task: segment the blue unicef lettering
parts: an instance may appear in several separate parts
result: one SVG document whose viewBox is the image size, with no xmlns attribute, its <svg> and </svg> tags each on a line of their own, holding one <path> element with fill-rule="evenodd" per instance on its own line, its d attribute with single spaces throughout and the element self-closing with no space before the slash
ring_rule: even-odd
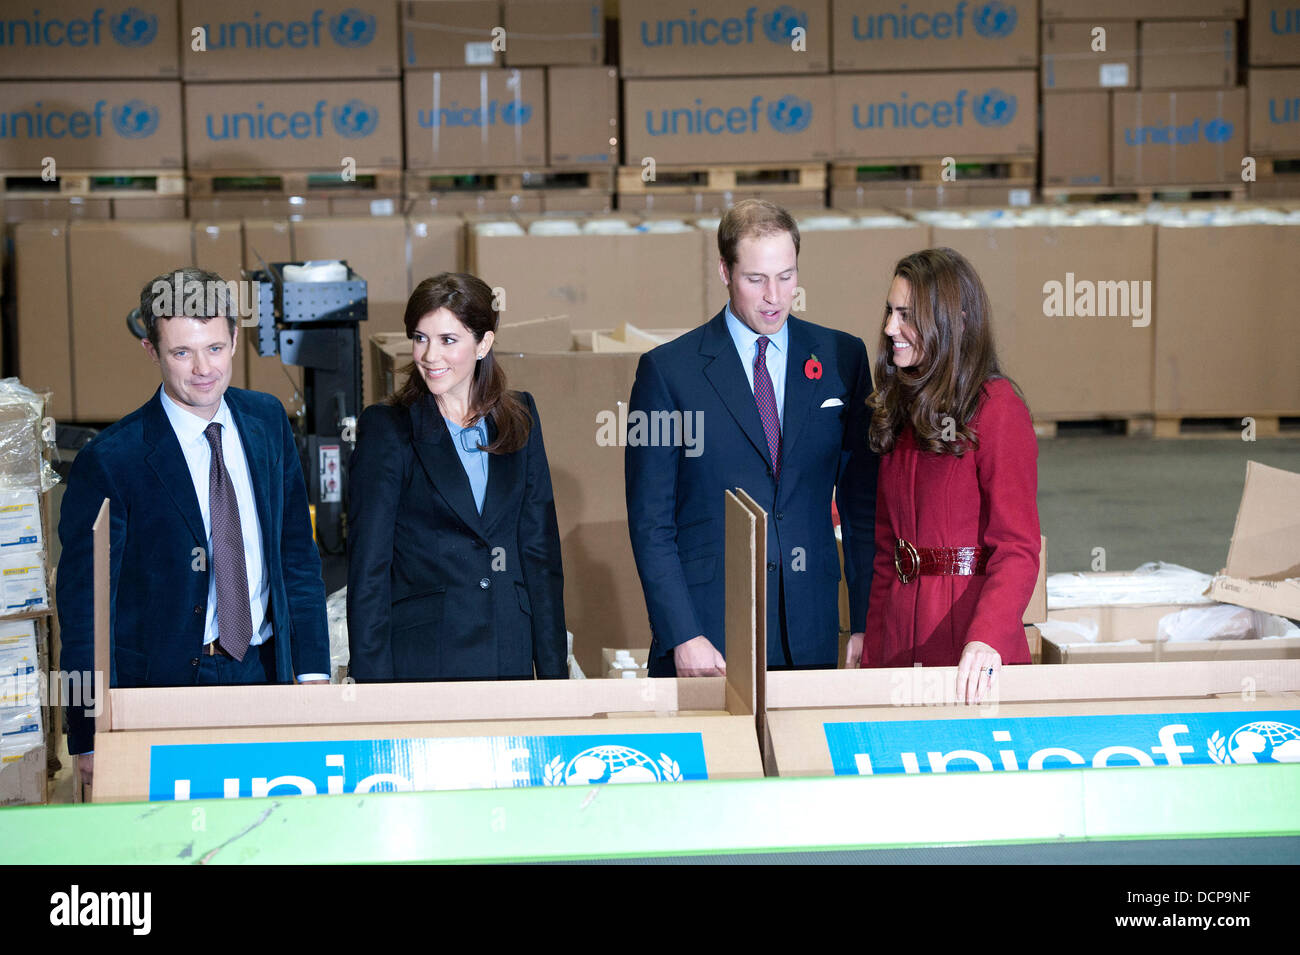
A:
<svg viewBox="0 0 1300 955">
<path fill-rule="evenodd" d="M 1123 132 L 1123 142 L 1129 146 L 1156 145 L 1191 145 L 1199 142 L 1222 143 L 1231 140 L 1235 131 L 1234 124 L 1218 116 L 1207 120 L 1199 117 L 1184 125 L 1154 124 L 1135 127 L 1126 127 Z"/>
<path fill-rule="evenodd" d="M 493 99 L 479 106 L 461 106 L 455 99 L 447 105 L 436 110 L 418 109 L 416 115 L 417 125 L 423 128 L 458 128 L 494 126 L 500 123 L 515 126 L 527 125 L 534 114 L 534 108 L 531 104 L 513 100 L 504 102 Z"/>
<path fill-rule="evenodd" d="M 782 5 L 777 7 L 763 18 L 763 31 L 769 41 L 777 44 L 788 45 L 792 39 L 794 29 L 798 27 L 807 30 L 807 14 L 797 10 L 787 5 Z"/>
<path fill-rule="evenodd" d="M 1287 9 L 1274 9 L 1268 12 L 1269 31 L 1274 34 L 1285 36 L 1300 33 L 1300 7 L 1294 7 Z"/>
<path fill-rule="evenodd" d="M 376 21 L 374 17 L 354 8 L 348 8 L 330 19 L 329 26 L 331 36 L 338 45 L 348 48 L 356 48 L 368 45 L 374 38 L 376 31 Z"/>
<path fill-rule="evenodd" d="M 357 99 L 353 99 L 332 109 L 331 120 L 336 132 L 343 137 L 352 139 L 369 137 L 375 130 L 378 123 L 378 112 L 376 108 Z"/>
<path fill-rule="evenodd" d="M 1234 127 L 1232 123 L 1216 117 L 1205 124 L 1204 133 L 1206 141 L 1213 143 L 1227 142 L 1232 138 Z"/>
<path fill-rule="evenodd" d="M 138 99 L 132 99 L 112 110 L 111 117 L 114 128 L 123 138 L 136 139 L 147 138 L 156 131 L 159 121 L 159 111 L 156 107 L 149 105 Z"/>
<path fill-rule="evenodd" d="M 776 131 L 787 134 L 798 133 L 807 128 L 811 121 L 813 109 L 811 102 L 792 95 L 788 95 L 768 104 L 767 114 L 769 123 Z"/>
<path fill-rule="evenodd" d="M 149 45 L 156 38 L 158 25 L 156 16 L 133 7 L 129 7 L 110 20 L 110 32 L 117 43 L 126 47 L 141 47 Z"/>
<path fill-rule="evenodd" d="M 1242 711 L 1152 714 L 827 723 L 823 726 L 836 775 L 856 775 L 1049 770 L 1082 767 L 1100 768 L 1265 763 L 1300 763 L 1300 730 L 1297 711 Z"/>
<path fill-rule="evenodd" d="M 503 105 L 500 110 L 501 119 L 504 124 L 516 126 L 526 125 L 532 117 L 533 107 L 529 104 L 512 101 Z"/>
<path fill-rule="evenodd" d="M 1017 24 L 1018 14 L 1015 7 L 1008 6 L 998 0 L 992 0 L 978 9 L 974 15 L 974 26 L 979 35 L 992 39 L 1004 38 L 1013 32 Z"/>
<path fill-rule="evenodd" d="M 1015 116 L 1017 108 L 1017 97 L 994 88 L 986 91 L 975 99 L 973 109 L 976 120 L 983 126 L 1006 126 Z"/>
<path fill-rule="evenodd" d="M 241 798 L 270 796 L 553 786 L 579 786 L 647 782 L 673 782 L 708 779 L 701 733 L 607 733 L 599 735 L 376 739 L 267 743 L 233 743 L 152 746 L 150 752 L 149 798 L 156 801 L 207 798 Z"/>
</svg>

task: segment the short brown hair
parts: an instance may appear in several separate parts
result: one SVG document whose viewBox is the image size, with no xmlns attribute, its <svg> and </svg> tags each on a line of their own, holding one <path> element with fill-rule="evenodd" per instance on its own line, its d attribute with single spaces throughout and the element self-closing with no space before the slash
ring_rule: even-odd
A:
<svg viewBox="0 0 1300 955">
<path fill-rule="evenodd" d="M 183 267 L 160 275 L 149 281 L 141 290 L 139 312 L 148 340 L 156 350 L 159 345 L 158 320 L 179 317 L 189 317 L 205 322 L 213 318 L 226 317 L 232 342 L 237 324 L 239 294 L 236 285 L 221 278 L 217 273 L 193 267 Z M 191 293 L 195 287 L 208 293 L 195 297 Z"/>
<path fill-rule="evenodd" d="M 783 208 L 767 200 L 759 199 L 744 199 L 732 206 L 723 216 L 719 224 L 717 236 L 718 248 L 721 259 L 725 262 L 729 273 L 734 269 L 737 259 L 739 242 L 745 238 L 758 238 L 785 232 L 791 236 L 797 257 L 800 246 L 800 234 L 794 218 Z"/>
</svg>

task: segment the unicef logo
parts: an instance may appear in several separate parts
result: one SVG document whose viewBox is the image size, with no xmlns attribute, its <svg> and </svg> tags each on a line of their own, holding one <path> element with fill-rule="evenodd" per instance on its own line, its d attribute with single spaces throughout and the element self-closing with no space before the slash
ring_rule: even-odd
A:
<svg viewBox="0 0 1300 955">
<path fill-rule="evenodd" d="M 374 17 L 354 8 L 348 8 L 330 19 L 329 29 L 334 40 L 340 46 L 354 48 L 368 45 L 376 35 L 376 21 Z"/>
<path fill-rule="evenodd" d="M 501 116 L 502 122 L 508 125 L 521 126 L 527 124 L 531 118 L 533 111 L 531 105 L 512 101 L 503 105 L 501 109 Z"/>
<path fill-rule="evenodd" d="M 779 132 L 789 134 L 800 132 L 808 127 L 812 117 L 812 106 L 810 102 L 791 95 L 787 95 L 776 101 L 769 103 L 767 112 L 770 125 Z"/>
<path fill-rule="evenodd" d="M 1218 764 L 1300 763 L 1300 727 L 1272 721 L 1249 723 L 1234 731 L 1226 741 L 1218 731 L 1207 742 L 1211 759 Z"/>
<path fill-rule="evenodd" d="M 1009 7 L 998 0 L 993 0 L 977 10 L 974 16 L 974 27 L 981 36 L 992 39 L 1003 38 L 1010 34 L 1016 26 L 1018 17 L 1017 10 L 1013 7 Z"/>
<path fill-rule="evenodd" d="M 683 777 L 679 764 L 663 752 L 658 763 L 640 751 L 621 745 L 602 745 L 585 750 L 566 763 L 563 756 L 556 756 L 545 768 L 544 782 L 546 786 L 608 784 L 682 781 Z"/>
<path fill-rule="evenodd" d="M 146 138 L 156 131 L 159 121 L 159 110 L 137 99 L 133 99 L 113 109 L 111 115 L 112 122 L 117 132 L 125 138 L 134 139 Z"/>
<path fill-rule="evenodd" d="M 1016 97 L 995 88 L 986 91 L 976 98 L 973 107 L 975 117 L 980 124 L 986 126 L 1005 126 L 1015 117 L 1017 106 Z"/>
<path fill-rule="evenodd" d="M 331 114 L 332 123 L 337 133 L 343 137 L 352 139 L 368 137 L 376 129 L 378 121 L 378 112 L 374 107 L 354 99 L 332 109 Z"/>
<path fill-rule="evenodd" d="M 769 41 L 780 44 L 788 43 L 795 28 L 800 27 L 807 29 L 807 15 L 784 4 L 776 8 L 763 19 L 763 29 Z"/>
<path fill-rule="evenodd" d="M 143 12 L 137 8 L 130 7 L 110 20 L 110 31 L 113 37 L 120 45 L 128 47 L 141 47 L 150 44 L 157 35 L 157 19 L 155 15 Z"/>
<path fill-rule="evenodd" d="M 1205 125 L 1204 134 L 1206 141 L 1214 143 L 1226 142 L 1231 139 L 1235 128 L 1232 123 L 1216 117 Z"/>
</svg>

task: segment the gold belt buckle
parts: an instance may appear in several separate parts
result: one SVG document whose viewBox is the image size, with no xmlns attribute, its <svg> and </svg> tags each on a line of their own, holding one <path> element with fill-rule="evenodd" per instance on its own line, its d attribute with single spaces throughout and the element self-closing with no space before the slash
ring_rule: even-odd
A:
<svg viewBox="0 0 1300 955">
<path fill-rule="evenodd" d="M 918 575 L 920 567 L 919 555 L 914 545 L 901 538 L 897 539 L 894 557 L 894 565 L 901 583 L 906 584 L 912 581 Z M 906 554 L 910 562 L 910 570 L 905 573 L 900 557 L 900 552 Z"/>
</svg>

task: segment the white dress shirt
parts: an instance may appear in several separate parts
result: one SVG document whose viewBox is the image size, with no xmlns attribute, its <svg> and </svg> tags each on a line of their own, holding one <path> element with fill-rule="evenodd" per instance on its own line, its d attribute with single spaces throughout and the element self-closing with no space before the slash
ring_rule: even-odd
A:
<svg viewBox="0 0 1300 955">
<path fill-rule="evenodd" d="M 769 344 L 765 353 L 765 361 L 772 382 L 779 421 L 783 427 L 784 400 L 788 355 L 788 320 L 777 333 L 769 336 Z M 741 321 L 733 312 L 728 302 L 725 311 L 726 324 L 740 357 L 752 393 L 754 388 L 753 367 L 757 354 L 759 334 Z"/>
</svg>

